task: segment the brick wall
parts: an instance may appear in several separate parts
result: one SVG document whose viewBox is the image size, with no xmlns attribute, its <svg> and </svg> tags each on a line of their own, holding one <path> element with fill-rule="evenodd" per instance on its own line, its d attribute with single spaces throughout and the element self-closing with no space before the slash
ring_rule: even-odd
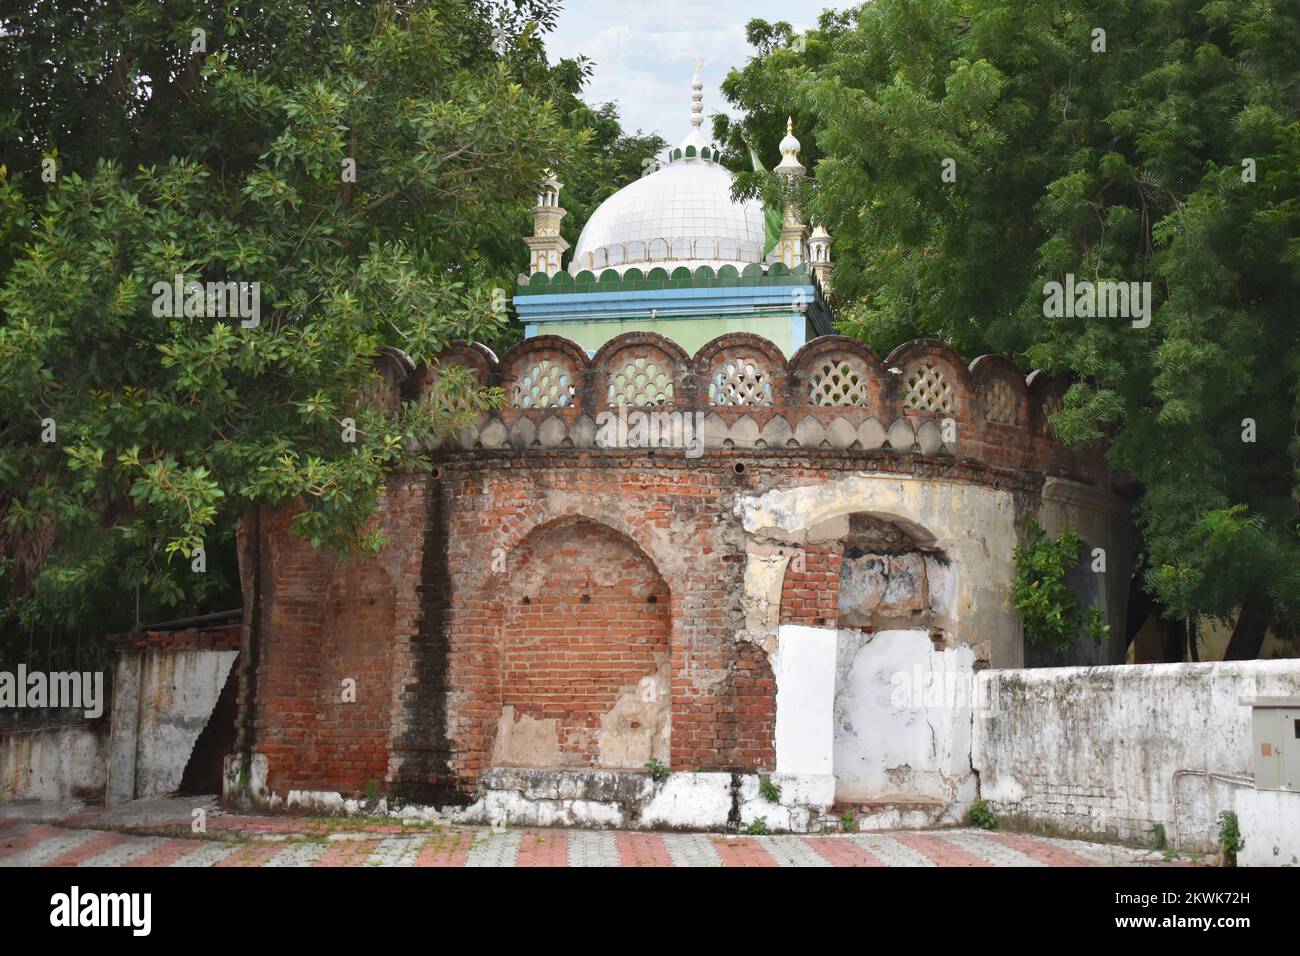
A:
<svg viewBox="0 0 1300 956">
<path fill-rule="evenodd" d="M 268 757 L 268 784 L 274 792 L 302 789 L 362 792 L 371 782 L 383 788 L 390 759 L 396 649 L 411 640 L 420 613 L 419 589 L 426 486 L 421 479 L 397 478 L 381 501 L 378 525 L 389 543 L 376 558 L 342 560 L 331 551 L 317 551 L 290 531 L 293 509 L 261 516 L 264 571 L 255 681 L 254 749 Z M 345 678 L 355 682 L 355 700 L 345 700 Z M 248 705 L 241 688 L 241 715 Z M 245 560 L 242 572 L 248 579 L 252 573 Z M 240 535 L 249 535 L 247 522 Z"/>
<path fill-rule="evenodd" d="M 666 657 L 671 728 L 668 764 L 677 769 L 769 769 L 773 763 L 774 690 L 769 666 L 761 650 L 735 643 L 743 572 L 743 542 L 728 514 L 736 492 L 749 483 L 728 465 L 706 468 L 591 453 L 572 454 L 529 469 L 513 468 L 505 457 L 489 464 L 464 458 L 443 461 L 432 491 L 446 523 L 437 554 L 429 555 L 446 587 L 440 623 L 446 644 L 441 696 L 445 704 L 444 747 L 420 750 L 406 728 L 419 725 L 421 735 L 433 734 L 413 693 L 400 708 L 398 733 L 405 744 L 395 753 L 394 782 L 404 791 L 442 799 L 464 794 L 490 765 L 504 706 L 536 719 L 557 719 L 572 735 L 568 758 L 592 761 L 599 716 Z M 555 692 L 543 663 L 552 654 L 579 676 L 567 697 L 552 697 L 550 711 L 530 696 L 533 691 Z"/>
<path fill-rule="evenodd" d="M 808 545 L 796 550 L 787 566 L 782 588 L 780 624 L 835 627 L 837 621 L 841 565 L 843 550 L 841 542 L 837 541 L 829 544 Z"/>
<path fill-rule="evenodd" d="M 615 765 L 600 759 L 599 738 L 603 719 L 626 694 L 637 700 L 659 693 L 653 684 L 659 665 L 668 663 L 671 625 L 668 589 L 648 559 L 629 541 L 604 527 L 586 521 L 549 526 L 532 536 L 521 554 L 504 609 L 499 641 L 501 647 L 500 702 L 520 716 L 555 721 L 562 765 Z"/>
<path fill-rule="evenodd" d="M 741 334 L 723 336 L 690 358 L 662 336 L 637 333 L 615 339 L 591 360 L 571 343 L 545 336 L 523 342 L 500 360 L 478 347 L 455 346 L 444 358 L 468 366 L 483 384 L 503 386 L 509 401 L 433 454 L 432 474 L 392 477 L 375 523 L 389 541 L 379 556 L 343 562 L 292 537 L 289 511 L 262 516 L 262 575 L 254 574 L 247 527 L 240 547 L 247 609 L 261 591 L 256 628 L 245 622 L 240 725 L 253 727 L 252 748 L 268 756 L 270 789 L 361 790 L 370 781 L 415 800 L 465 800 L 493 761 L 550 760 L 562 765 L 636 766 L 633 750 L 601 754 L 613 711 L 634 731 L 641 718 L 627 697 L 647 676 L 663 683 L 668 699 L 667 763 L 673 770 L 771 770 L 776 691 L 766 654 L 742 639 L 745 535 L 736 513 L 737 498 L 869 472 L 984 485 L 1035 497 L 1047 473 L 1106 484 L 1111 480 L 1098 456 L 1064 449 L 1051 440 L 1046 420 L 1064 385 L 1021 375 L 1007 360 L 985 356 L 967 367 L 938 342 L 909 342 L 884 359 L 841 337 L 821 337 L 787 362 L 768 342 Z M 670 379 L 672 408 L 704 412 L 702 457 L 685 457 L 682 449 L 601 447 L 593 418 L 622 402 L 663 402 Z M 842 544 L 806 547 L 784 579 L 780 621 L 830 627 L 837 621 Z M 756 370 L 754 401 L 714 396 L 721 373 L 741 359 Z M 386 381 L 393 401 L 422 397 L 438 372 L 432 365 Z M 663 381 L 652 387 L 636 379 L 637 362 L 652 363 Z M 534 393 L 543 360 L 566 373 Z M 357 703 L 341 701 L 342 679 L 357 680 Z M 553 735 L 555 749 L 533 748 L 529 734 Z M 939 426 L 950 417 L 957 437 L 942 438 Z M 519 739 L 505 748 L 502 728 Z"/>
</svg>

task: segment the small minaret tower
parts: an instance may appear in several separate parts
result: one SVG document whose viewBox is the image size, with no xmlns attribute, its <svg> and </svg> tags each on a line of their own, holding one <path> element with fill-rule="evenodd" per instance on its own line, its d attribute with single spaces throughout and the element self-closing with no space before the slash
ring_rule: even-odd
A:
<svg viewBox="0 0 1300 956">
<path fill-rule="evenodd" d="M 786 135 L 779 144 L 783 159 L 774 170 L 784 185 L 786 193 L 782 228 L 776 251 L 778 260 L 791 269 L 807 260 L 805 244 L 807 237 L 807 227 L 802 221 L 802 214 L 796 203 L 797 188 L 806 175 L 806 168 L 800 163 L 798 155 L 801 143 L 794 137 L 792 118 L 788 118 Z"/>
<path fill-rule="evenodd" d="M 832 297 L 832 291 L 830 283 L 832 264 L 830 249 L 833 239 L 822 223 L 818 222 L 814 228 L 808 243 L 810 262 L 810 268 L 816 281 L 822 292 L 828 299 Z"/>
<path fill-rule="evenodd" d="M 560 235 L 560 224 L 567 211 L 559 205 L 559 194 L 563 185 L 552 170 L 546 170 L 536 206 L 532 210 L 534 226 L 533 235 L 524 239 L 530 250 L 530 274 L 542 272 L 549 277 L 560 271 L 562 254 L 569 248 L 569 243 Z"/>
</svg>

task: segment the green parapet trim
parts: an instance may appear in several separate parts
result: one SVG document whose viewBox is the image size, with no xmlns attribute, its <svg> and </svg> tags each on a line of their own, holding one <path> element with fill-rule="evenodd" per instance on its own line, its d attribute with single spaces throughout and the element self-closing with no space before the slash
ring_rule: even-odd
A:
<svg viewBox="0 0 1300 956">
<path fill-rule="evenodd" d="M 575 276 L 561 270 L 553 278 L 537 272 L 519 285 L 517 295 L 532 295 L 555 293 L 633 291 L 691 288 L 800 285 L 810 283 L 811 270 L 803 263 L 791 269 L 780 263 L 771 263 L 765 271 L 761 264 L 751 262 L 740 271 L 733 265 L 725 265 L 716 270 L 709 265 L 700 265 L 693 270 L 687 266 L 676 266 L 670 275 L 664 267 L 657 266 L 644 273 L 634 266 L 622 274 L 612 267 L 602 270 L 598 277 L 590 270 L 583 270 Z"/>
</svg>

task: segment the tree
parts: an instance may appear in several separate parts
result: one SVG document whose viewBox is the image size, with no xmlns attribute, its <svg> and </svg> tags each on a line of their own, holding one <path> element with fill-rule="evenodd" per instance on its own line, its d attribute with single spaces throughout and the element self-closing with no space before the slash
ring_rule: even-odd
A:
<svg viewBox="0 0 1300 956">
<path fill-rule="evenodd" d="M 566 127 L 544 83 L 530 82 L 510 51 L 553 22 L 555 4 L 542 0 L 502 8 L 454 0 L 414 3 L 290 2 L 250 7 L 232 2 L 171 0 L 162 4 L 88 4 L 60 13 L 35 5 L 4 15 L 0 44 L 14 69 L 0 83 L 5 162 L 0 174 L 0 565 L 5 630 L 20 641 L 76 618 L 99 630 L 126 623 L 137 587 L 147 614 L 200 610 L 235 593 L 231 540 L 237 519 L 258 504 L 305 503 L 294 527 L 316 544 L 363 550 L 380 546 L 366 528 L 387 470 L 423 467 L 416 443 L 461 424 L 466 414 L 442 400 L 386 412 L 360 400 L 375 383 L 375 354 L 393 346 L 420 363 L 453 339 L 491 339 L 506 324 L 491 291 L 513 277 L 499 251 L 508 234 L 521 261 L 520 237 L 543 168 L 567 169 L 587 148 L 590 132 Z M 259 315 L 215 316 L 212 297 L 160 300 L 179 281 L 235 284 L 251 307 L 256 284 Z M 496 398 L 448 371 L 440 381 L 445 394 L 481 406 Z M 212 555 L 205 573 L 195 573 L 199 548 Z"/>
<path fill-rule="evenodd" d="M 1229 656 L 1254 656 L 1268 623 L 1293 631 L 1300 616 L 1300 438 L 1300 348 L 1295 309 L 1300 278 L 1300 14 L 1288 4 L 1151 0 L 1123 3 L 877 0 L 813 33 L 801 53 L 773 45 L 723 86 L 734 104 L 751 107 L 742 124 L 767 122 L 771 108 L 798 110 L 820 155 L 812 210 L 836 237 L 835 285 L 846 302 L 842 328 L 884 350 L 915 334 L 942 337 L 967 356 L 998 350 L 1076 379 L 1053 425 L 1067 442 L 1108 438 L 1110 462 L 1140 485 L 1136 513 L 1146 548 L 1144 582 L 1171 617 L 1240 614 Z M 1045 309 L 1045 285 L 1067 276 L 1150 285 L 1149 316 L 1075 317 Z M 772 28 L 751 24 L 751 35 L 768 36 Z"/>
</svg>

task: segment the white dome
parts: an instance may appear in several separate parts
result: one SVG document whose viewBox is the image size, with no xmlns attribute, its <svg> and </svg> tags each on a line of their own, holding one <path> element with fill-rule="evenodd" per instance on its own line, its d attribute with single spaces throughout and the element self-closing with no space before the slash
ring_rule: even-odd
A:
<svg viewBox="0 0 1300 956">
<path fill-rule="evenodd" d="M 597 273 L 609 267 L 621 272 L 632 265 L 642 269 L 711 266 L 734 265 L 738 268 L 763 261 L 764 217 L 760 200 L 738 203 L 731 200 L 732 173 L 716 163 L 697 158 L 679 158 L 618 191 L 595 210 L 579 237 L 568 270 L 574 274 L 587 269 Z"/>
</svg>

